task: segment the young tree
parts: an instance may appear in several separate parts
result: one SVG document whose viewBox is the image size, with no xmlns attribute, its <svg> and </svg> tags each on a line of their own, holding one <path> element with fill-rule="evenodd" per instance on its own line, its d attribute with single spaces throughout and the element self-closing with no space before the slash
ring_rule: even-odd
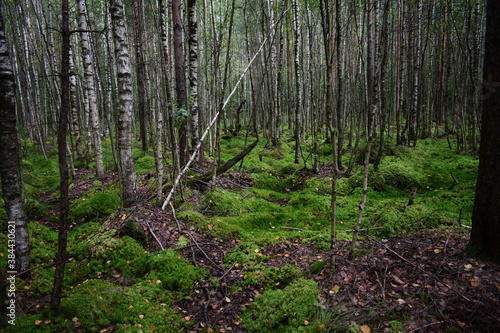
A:
<svg viewBox="0 0 500 333">
<path fill-rule="evenodd" d="M 498 132 L 500 125 L 500 18 L 500 2 L 493 0 L 487 0 L 487 19 L 485 43 L 485 52 L 483 72 L 484 87 L 481 140 L 480 145 L 480 159 L 472 221 L 472 228 L 469 245 L 489 257 L 500 260 L 500 243 L 497 238 L 500 233 L 500 139 Z"/>
<path fill-rule="evenodd" d="M 120 175 L 122 182 L 122 203 L 125 208 L 131 205 L 136 201 L 137 190 L 136 175 L 134 164 L 132 157 L 132 143 L 131 139 L 132 131 L 133 109 L 132 77 L 131 72 L 131 67 L 127 29 L 125 18 L 124 6 L 122 0 L 112 0 L 110 6 L 115 53 L 117 64 L 118 98 L 117 140 L 119 162 L 120 166 Z"/>
<path fill-rule="evenodd" d="M 26 272 L 29 268 L 30 248 L 28 230 L 28 219 L 25 213 L 24 200 L 24 186 L 22 178 L 20 148 L 18 133 L 17 122 L 15 92 L 15 81 L 10 60 L 9 48 L 6 42 L 4 24 L 1 5 L 0 3 L 0 120 L 0 173 L 2 184 L 2 190 L 9 222 L 9 228 L 11 228 L 11 221 L 14 221 L 15 231 L 15 265 L 8 265 L 8 271 Z"/>
<path fill-rule="evenodd" d="M 70 105 L 70 33 L 69 7 L 68 0 L 62 0 L 62 17 L 61 32 L 62 36 L 61 59 L 61 100 L 59 116 L 58 137 L 58 150 L 59 162 L 60 184 L 60 209 L 59 222 L 58 245 L 55 261 L 55 269 L 54 284 L 50 303 L 52 312 L 57 314 L 62 296 L 64 272 L 67 256 L 67 235 L 69 227 L 68 214 L 69 216 L 69 177 L 66 152 L 67 146 L 67 128 Z"/>
<path fill-rule="evenodd" d="M 295 109 L 295 154 L 294 163 L 300 163 L 301 152 L 302 120 L 302 98 L 303 100 L 302 91 L 302 80 L 301 71 L 302 69 L 300 56 L 301 44 L 301 31 L 298 0 L 292 0 L 293 14 L 294 45 L 295 80 L 295 85 L 297 97 Z"/>
<path fill-rule="evenodd" d="M 147 113 L 148 107 L 147 103 L 148 99 L 147 89 L 146 66 L 144 54 L 144 40 L 143 36 L 144 32 L 144 19 L 143 0 L 134 0 L 134 13 L 135 21 L 134 19 L 135 32 L 134 36 L 136 61 L 137 89 L 138 111 L 139 119 L 140 136 L 142 145 L 142 151 L 148 151 L 147 132 Z"/>
</svg>

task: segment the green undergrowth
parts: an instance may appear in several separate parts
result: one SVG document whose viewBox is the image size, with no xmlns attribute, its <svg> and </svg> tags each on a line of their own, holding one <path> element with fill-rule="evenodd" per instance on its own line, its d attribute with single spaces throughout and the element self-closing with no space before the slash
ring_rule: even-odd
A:
<svg viewBox="0 0 500 333">
<path fill-rule="evenodd" d="M 60 315 L 49 320 L 42 314 L 31 316 L 21 317 L 14 332 L 87 332 L 91 333 L 101 331 L 103 327 L 114 325 L 118 328 L 115 332 L 151 332 L 155 331 L 164 332 L 176 332 L 188 329 L 191 325 L 182 319 L 181 315 L 172 309 L 172 295 L 155 282 L 141 281 L 129 287 L 122 287 L 102 279 L 86 280 L 68 291 L 60 306 Z"/>
<path fill-rule="evenodd" d="M 242 317 L 243 325 L 248 331 L 253 332 L 317 332 L 322 324 L 318 321 L 314 320 L 320 309 L 317 305 L 318 289 L 315 281 L 302 279 L 298 279 L 283 289 L 270 290 L 257 297 L 256 300 L 243 310 Z"/>
<path fill-rule="evenodd" d="M 314 144 L 309 140 L 304 143 L 303 158 L 299 164 L 294 164 L 294 141 L 284 137 L 276 147 L 262 139 L 254 150 L 231 170 L 245 172 L 253 179 L 251 187 L 205 190 L 198 204 L 175 201 L 178 218 L 223 242 L 234 244 L 223 260 L 223 268 L 236 267 L 244 272 L 242 279 L 230 287 L 231 293 L 249 288 L 262 287 L 264 291 L 241 314 L 242 326 L 252 332 L 320 332 L 331 326 L 336 316 L 318 305 L 318 288 L 315 282 L 307 279 L 314 271 L 304 272 L 290 264 L 279 267 L 269 265 L 273 258 L 264 250 L 269 243 L 290 242 L 311 245 L 318 252 L 328 251 L 330 242 L 332 175 L 324 172 L 319 176 L 312 168 Z M 94 180 L 90 189 L 82 196 L 71 201 L 70 220 L 78 226 L 69 232 L 68 247 L 69 253 L 60 315 L 50 318 L 44 313 L 20 318 L 15 332 L 59 332 L 70 331 L 95 332 L 114 324 L 119 332 L 157 331 L 168 332 L 187 330 L 194 322 L 187 322 L 173 310 L 174 303 L 190 296 L 207 273 L 189 262 L 172 249 L 156 253 L 148 253 L 138 241 L 103 225 L 103 219 L 114 217 L 120 205 L 118 182 L 103 186 L 100 180 Z M 415 148 L 397 146 L 390 141 L 378 169 L 369 168 L 368 196 L 361 226 L 369 236 L 384 238 L 425 229 L 437 229 L 470 224 L 478 162 L 477 157 L 451 151 L 444 140 L 422 139 Z M 41 155 L 32 154 L 24 159 L 26 187 L 26 205 L 29 217 L 33 220 L 46 216 L 49 205 L 39 197 L 46 193 L 50 200 L 57 200 L 59 183 L 56 154 L 50 150 L 47 160 Z M 32 221 L 29 226 L 32 250 L 33 279 L 22 293 L 40 300 L 51 293 L 54 275 L 52 266 L 57 244 L 57 232 Z M 337 182 L 337 239 L 350 240 L 358 216 L 362 190 L 362 165 L 355 164 Z M 255 139 L 230 135 L 221 140 L 221 160 L 227 162 Z M 142 180 L 154 173 L 155 159 L 138 148 L 133 153 L 137 172 Z M 319 144 L 317 161 L 319 169 L 333 161 L 329 144 Z M 344 165 L 363 157 L 363 147 L 361 143 L 361 149 L 344 155 Z M 181 238 L 177 243 L 178 248 L 187 245 L 190 240 Z M 359 328 L 355 325 L 342 323 L 342 330 L 351 325 L 353 331 Z M 186 189 L 185 196 L 189 198 L 196 190 Z M 5 223 L 7 216 L 2 208 L 0 218 Z M 410 195 L 416 190 L 413 203 L 409 205 Z M 215 278 L 210 280 L 216 285 L 220 282 Z M 398 318 L 391 325 L 396 328 Z"/>
<path fill-rule="evenodd" d="M 361 225 L 373 235 L 387 237 L 424 228 L 429 229 L 462 224 L 470 225 L 476 175 L 478 163 L 477 157 L 451 151 L 444 140 L 429 139 L 421 141 L 416 148 L 397 146 L 389 142 L 378 170 L 370 166 L 368 186 L 368 200 Z M 198 221 L 203 220 L 203 227 L 210 226 L 211 230 L 218 232 L 224 237 L 250 239 L 256 234 L 267 237 L 273 242 L 277 235 L 283 239 L 290 238 L 290 231 L 281 228 L 295 228 L 316 232 L 316 236 L 307 238 L 319 240 L 328 234 L 331 217 L 331 177 L 319 178 L 305 172 L 302 164 L 292 164 L 293 149 L 291 144 L 285 142 L 279 147 L 258 146 L 245 160 L 242 169 L 250 173 L 255 182 L 254 187 L 243 190 L 216 190 L 207 192 L 203 197 L 203 204 L 208 210 L 218 212 L 218 216 L 197 217 Z M 337 227 L 341 238 L 350 236 L 350 231 L 344 234 L 343 230 L 352 230 L 359 212 L 359 204 L 362 194 L 362 166 L 356 166 L 351 176 L 340 178 L 337 183 Z M 242 139 L 233 138 L 225 142 L 232 147 L 243 147 Z M 416 188 L 416 194 L 413 204 L 408 205 L 411 194 Z M 328 149 L 323 148 L 323 155 L 328 156 Z M 350 157 L 346 154 L 343 161 L 348 161 Z M 245 164 L 251 166 L 245 170 Z"/>
<path fill-rule="evenodd" d="M 193 265 L 177 253 L 170 249 L 151 255 L 135 240 L 127 236 L 118 237 L 116 229 L 109 229 L 96 222 L 88 222 L 68 232 L 68 250 L 69 258 L 66 268 L 64 286 L 65 293 L 61 303 L 60 315 L 52 316 L 45 312 L 35 315 L 20 317 L 15 332 L 64 332 L 68 331 L 95 332 L 111 325 L 118 327 L 117 332 L 160 331 L 165 332 L 175 332 L 189 328 L 194 322 L 185 321 L 172 307 L 174 303 L 192 293 L 201 279 L 207 275 L 205 271 Z M 25 297 L 34 297 L 38 299 L 50 295 L 53 286 L 54 272 L 51 262 L 55 256 L 57 244 L 57 232 L 50 229 L 36 222 L 31 222 L 29 226 L 32 249 L 31 256 L 33 269 L 32 279 L 22 292 Z"/>
</svg>

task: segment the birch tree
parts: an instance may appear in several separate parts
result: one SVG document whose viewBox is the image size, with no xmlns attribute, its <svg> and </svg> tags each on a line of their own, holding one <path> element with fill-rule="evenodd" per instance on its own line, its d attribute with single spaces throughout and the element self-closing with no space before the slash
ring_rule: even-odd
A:
<svg viewBox="0 0 500 333">
<path fill-rule="evenodd" d="M 25 212 L 24 201 L 24 188 L 21 165 L 20 146 L 18 134 L 15 93 L 15 81 L 10 58 L 9 49 L 6 40 L 4 22 L 2 12 L 1 2 L 0 4 L 0 120 L 0 161 L 0 173 L 2 184 L 2 190 L 9 222 L 8 226 L 9 233 L 15 236 L 15 244 L 8 247 L 9 259 L 13 253 L 15 258 L 14 263 L 9 260 L 7 269 L 10 271 L 25 272 L 30 269 L 30 249 L 28 229 L 28 219 Z M 16 231 L 11 233 L 12 229 Z"/>
<path fill-rule="evenodd" d="M 80 36 L 82 52 L 82 57 L 84 68 L 84 76 L 85 80 L 84 84 L 86 96 L 88 103 L 91 128 L 91 136 L 95 154 L 96 174 L 97 177 L 102 177 L 104 174 L 104 168 L 102 152 L 102 142 L 101 137 L 102 133 L 97 99 L 97 95 L 95 89 L 95 78 L 92 57 L 92 52 L 89 35 L 87 21 L 87 10 L 85 0 L 78 0 L 78 14 L 79 18 L 78 23 L 81 31 Z"/>
<path fill-rule="evenodd" d="M 302 119 L 302 92 L 301 61 L 300 57 L 301 43 L 301 29 L 299 15 L 299 9 L 298 0 L 292 0 L 293 14 L 294 43 L 294 53 L 295 75 L 295 79 L 296 97 L 297 95 L 295 110 L 295 154 L 294 163 L 300 163 L 301 153 Z"/>
<path fill-rule="evenodd" d="M 200 135 L 201 131 L 200 124 L 198 93 L 198 35 L 197 37 L 198 29 L 198 25 L 196 13 L 196 0 L 187 0 L 188 24 L 188 33 L 189 55 L 189 76 L 190 98 L 190 115 L 191 137 L 191 146 L 196 147 L 200 139 Z M 199 151 L 198 160 L 201 164 L 203 160 L 203 151 Z"/>
<path fill-rule="evenodd" d="M 132 131 L 133 109 L 133 87 L 127 28 L 125 19 L 124 6 L 122 0 L 111 0 L 110 7 L 116 63 L 117 70 L 118 94 L 117 144 L 119 163 L 120 175 L 122 183 L 122 203 L 125 208 L 131 205 L 136 201 L 137 190 L 136 175 L 134 164 L 132 157 L 132 143 L 131 139 Z"/>
</svg>

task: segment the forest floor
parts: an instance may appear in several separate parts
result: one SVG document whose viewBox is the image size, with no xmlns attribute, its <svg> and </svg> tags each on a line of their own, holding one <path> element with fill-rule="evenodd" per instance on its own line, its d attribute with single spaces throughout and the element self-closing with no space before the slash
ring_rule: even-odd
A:
<svg viewBox="0 0 500 333">
<path fill-rule="evenodd" d="M 371 174 L 370 192 L 363 227 L 369 230 L 361 234 L 355 252 L 350 250 L 353 225 L 357 214 L 360 190 L 359 171 L 346 174 L 339 185 L 338 239 L 333 250 L 329 250 L 331 179 L 332 169 L 328 162 L 322 162 L 316 171 L 294 164 L 290 148 L 260 147 L 246 158 L 244 166 L 218 176 L 214 191 L 205 185 L 185 189 L 185 201 L 177 197 L 170 208 L 162 211 L 154 202 L 154 158 L 139 152 L 135 157 L 139 180 L 139 201 L 132 207 L 120 210 L 117 172 L 107 172 L 105 177 L 95 179 L 91 170 L 81 167 L 71 185 L 71 227 L 64 302 L 66 312 L 55 318 L 46 317 L 53 277 L 53 259 L 57 243 L 58 183 L 56 160 L 34 156 L 26 162 L 31 215 L 33 223 L 32 278 L 22 282 L 19 298 L 23 315 L 19 332 L 60 332 L 64 330 L 74 332 L 178 332 L 390 332 L 500 332 L 500 265 L 473 257 L 465 252 L 470 231 L 463 226 L 469 222 L 478 158 L 451 151 L 444 140 L 427 140 L 417 148 L 395 147 L 388 154 L 379 172 Z M 168 288 L 159 274 L 165 266 L 156 266 L 159 260 L 181 267 L 167 273 L 188 274 L 198 267 L 205 273 L 186 279 L 183 291 Z M 298 279 L 305 287 L 314 281 L 314 296 L 305 303 L 294 303 L 295 294 L 285 296 Z M 123 225 L 132 220 L 142 227 L 147 239 L 145 243 L 125 237 Z M 247 145 L 243 138 L 225 141 L 228 159 Z M 414 206 L 406 204 L 414 183 L 420 185 Z M 208 163 L 194 172 L 201 174 L 211 169 Z M 308 314 L 300 313 L 302 306 L 309 306 Z M 129 312 L 116 315 L 113 308 Z M 333 253 L 336 265 L 328 264 Z M 275 311 L 274 321 L 268 317 Z M 252 317 L 251 311 L 261 312 Z M 184 257 L 190 264 L 183 264 Z"/>
<path fill-rule="evenodd" d="M 490 262 L 464 255 L 469 233 L 447 230 L 422 231 L 394 238 L 380 240 L 365 235 L 358 244 L 354 256 L 350 256 L 350 241 L 340 241 L 335 246 L 335 269 L 327 264 L 312 273 L 310 267 L 316 263 L 329 263 L 331 251 L 320 251 L 316 246 L 302 243 L 299 239 L 268 244 L 260 249 L 260 255 L 270 258 L 262 264 L 267 267 L 283 267 L 288 264 L 300 268 L 305 277 L 317 281 L 320 292 L 317 305 L 330 313 L 330 325 L 322 327 L 318 331 L 329 331 L 355 324 L 363 332 L 454 332 L 452 328 L 459 332 L 500 332 L 500 266 Z M 143 202 L 124 211 L 114 219 L 106 221 L 107 227 L 119 230 L 125 219 L 136 219 L 148 234 L 154 233 L 157 238 L 149 237 L 148 250 L 152 252 L 160 250 L 159 242 L 166 248 L 175 248 L 181 236 L 190 236 L 190 245 L 176 249 L 194 264 L 208 271 L 210 275 L 201 281 L 192 296 L 178 302 L 175 307 L 187 321 L 195 320 L 191 331 L 216 332 L 212 327 L 217 327 L 217 332 L 247 332 L 241 325 L 240 311 L 264 292 L 264 285 L 257 283 L 235 292 L 234 287 L 245 278 L 245 268 L 234 265 L 228 268 L 224 266 L 224 258 L 240 241 L 205 233 L 175 217 L 175 212 L 162 210 L 153 204 Z M 228 189 L 248 186 L 245 182 L 250 176 L 237 173 L 229 173 L 218 178 L 218 187 Z M 91 183 L 86 179 L 76 181 L 71 191 L 72 196 L 79 197 L 88 190 Z M 101 181 L 109 184 L 116 175 L 110 175 Z M 118 328 L 109 325 L 106 331 L 111 332 Z M 194 196 L 190 200 L 195 203 L 200 199 Z M 46 219 L 45 226 L 55 227 Z M 58 210 L 54 207 L 50 214 L 56 214 Z M 143 198 L 149 193 L 142 193 Z"/>
</svg>

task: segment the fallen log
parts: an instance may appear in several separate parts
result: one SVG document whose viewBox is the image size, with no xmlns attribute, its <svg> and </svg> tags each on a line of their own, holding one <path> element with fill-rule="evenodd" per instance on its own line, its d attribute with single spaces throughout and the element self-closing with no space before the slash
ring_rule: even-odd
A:
<svg viewBox="0 0 500 333">
<path fill-rule="evenodd" d="M 252 144 L 248 146 L 237 155 L 220 166 L 216 170 L 216 175 L 222 174 L 228 170 L 236 164 L 252 151 L 257 145 L 259 141 L 258 137 Z M 208 182 L 212 179 L 214 171 L 210 171 L 200 176 L 196 177 L 188 182 L 195 184 L 196 183 L 204 183 Z"/>
</svg>

